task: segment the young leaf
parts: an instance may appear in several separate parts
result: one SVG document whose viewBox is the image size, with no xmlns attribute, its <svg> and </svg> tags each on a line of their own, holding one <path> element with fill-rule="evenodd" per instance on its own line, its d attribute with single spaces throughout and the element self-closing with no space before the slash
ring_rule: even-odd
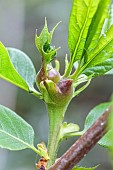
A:
<svg viewBox="0 0 113 170">
<path fill-rule="evenodd" d="M 35 81 L 36 73 L 33 65 L 31 61 L 26 54 L 19 50 L 11 48 L 6 49 L 2 43 L 0 41 L 0 78 L 2 78 L 10 82 L 23 89 L 27 91 L 32 92 L 38 96 L 39 95 L 41 95 L 34 89 L 33 85 Z"/>
<path fill-rule="evenodd" d="M 95 1 L 93 0 L 74 0 L 70 18 L 69 28 L 68 45 L 70 50 L 71 56 L 71 61 L 73 64 L 76 60 L 80 60 L 81 59 L 84 48 L 85 43 L 87 36 L 88 30 L 91 23 L 93 17 L 97 9 L 98 5 L 100 1 L 100 0 Z"/>
<path fill-rule="evenodd" d="M 14 112 L 7 108 L 1 105 L 0 106 L 0 147 L 5 148 L 11 150 L 21 150 L 27 148 L 31 148 L 31 150 L 34 146 L 33 145 L 34 136 L 34 132 L 31 126 L 20 117 Z"/>
<path fill-rule="evenodd" d="M 97 164 L 97 166 L 89 168 L 83 167 L 79 167 L 75 166 L 75 167 L 71 169 L 74 170 L 95 170 L 98 166 Z"/>
<path fill-rule="evenodd" d="M 84 47 L 87 52 L 87 48 L 89 52 L 90 51 L 95 48 L 95 47 L 97 44 L 101 34 L 101 32 L 104 22 L 108 15 L 108 11 L 109 7 L 108 9 L 111 0 L 100 0 L 100 2 L 98 6 L 98 8 L 93 18 L 90 26 L 88 32 L 86 41 L 85 46 L 86 47 Z"/>
<path fill-rule="evenodd" d="M 61 127 L 60 132 L 60 139 L 63 140 L 69 138 L 73 136 L 75 136 L 76 132 L 79 131 L 79 126 L 76 124 L 71 123 L 67 124 L 67 122 L 64 122 Z"/>
<path fill-rule="evenodd" d="M 45 143 L 41 142 L 43 143 L 38 144 L 37 146 L 40 153 L 41 157 L 43 157 L 47 160 L 49 160 L 50 159 L 48 155 L 47 150 Z"/>
</svg>

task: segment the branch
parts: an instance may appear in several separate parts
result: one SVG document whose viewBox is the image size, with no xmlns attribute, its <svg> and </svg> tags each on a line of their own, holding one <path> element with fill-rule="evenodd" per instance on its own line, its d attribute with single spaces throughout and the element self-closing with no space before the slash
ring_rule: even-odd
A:
<svg viewBox="0 0 113 170">
<path fill-rule="evenodd" d="M 104 136 L 106 132 L 107 118 L 110 112 L 110 108 L 108 108 L 97 120 L 80 138 L 60 157 L 49 169 L 50 170 L 70 170 L 86 155 L 99 140 Z"/>
</svg>

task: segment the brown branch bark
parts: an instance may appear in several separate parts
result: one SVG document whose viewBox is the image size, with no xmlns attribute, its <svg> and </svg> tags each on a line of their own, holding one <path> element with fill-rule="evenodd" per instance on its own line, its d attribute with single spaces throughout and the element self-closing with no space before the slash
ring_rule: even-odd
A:
<svg viewBox="0 0 113 170">
<path fill-rule="evenodd" d="M 49 169 L 50 170 L 70 170 L 85 156 L 98 141 L 103 137 L 107 130 L 106 131 L 107 119 L 108 115 L 110 111 L 110 108 L 106 110 L 97 120 L 80 138 L 64 153 L 65 154 L 61 156 Z"/>
</svg>

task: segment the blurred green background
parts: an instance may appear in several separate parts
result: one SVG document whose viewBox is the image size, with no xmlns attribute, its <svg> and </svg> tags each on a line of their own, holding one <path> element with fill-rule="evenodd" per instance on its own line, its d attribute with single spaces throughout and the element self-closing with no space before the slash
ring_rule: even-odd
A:
<svg viewBox="0 0 113 170">
<path fill-rule="evenodd" d="M 61 61 L 61 73 L 63 73 L 64 63 L 64 58 L 66 53 L 69 53 L 67 44 L 68 30 L 68 26 L 69 18 L 72 2 L 72 0 L 21 0 L 0 0 L 0 41 L 2 41 L 5 46 L 18 48 L 22 50 L 28 54 L 33 62 L 37 71 L 40 69 L 41 58 L 35 46 L 34 40 L 36 28 L 39 34 L 44 24 L 44 18 L 47 17 L 49 27 L 50 31 L 59 21 L 63 21 L 58 27 L 55 32 L 53 39 L 53 45 L 62 47 L 58 52 L 57 58 Z M 36 135 L 35 140 L 35 145 L 43 141 L 47 143 L 48 129 L 48 120 L 46 108 L 43 102 L 38 100 L 33 96 L 28 94 L 22 90 L 15 87 L 9 83 L 8 83 L 0 79 L 0 103 L 14 110 L 28 122 L 33 126 Z M 108 101 L 110 97 L 113 90 L 113 76 L 106 76 L 94 79 L 91 84 L 84 92 L 74 99 L 70 104 L 65 117 L 65 121 L 69 122 L 78 123 L 82 129 L 83 128 L 84 120 L 88 112 L 96 105 L 100 103 Z M 35 170 L 36 154 L 29 150 L 26 150 L 15 152 L 8 151 L 4 149 L 0 149 L 0 170 Z M 100 170 L 111 170 L 110 160 L 106 150 L 97 145 L 88 154 L 79 164 L 80 165 L 89 167 L 94 165 L 101 164 L 97 169 Z M 75 140 L 75 137 L 62 143 L 58 154 L 59 156 L 64 153 Z"/>
</svg>

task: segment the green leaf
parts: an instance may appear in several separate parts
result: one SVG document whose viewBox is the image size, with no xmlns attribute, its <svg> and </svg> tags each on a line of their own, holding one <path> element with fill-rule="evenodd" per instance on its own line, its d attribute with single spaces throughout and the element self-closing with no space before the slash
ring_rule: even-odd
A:
<svg viewBox="0 0 113 170">
<path fill-rule="evenodd" d="M 88 76 L 92 75 L 94 77 L 101 76 L 99 75 L 104 75 L 105 73 L 108 74 L 113 74 L 113 68 L 112 70 L 113 66 L 113 54 L 112 57 L 101 63 L 100 64 L 90 68 L 85 69 L 85 71 L 83 73 Z"/>
<path fill-rule="evenodd" d="M 95 121 L 102 115 L 109 106 L 111 106 L 111 102 L 107 103 L 104 103 L 99 105 L 92 109 L 86 118 L 85 122 L 84 131 L 83 129 L 84 133 L 89 127 L 90 129 L 90 125 L 91 127 Z M 113 134 L 113 130 L 109 130 L 104 136 L 98 143 L 102 146 L 107 148 L 111 148 L 109 147 L 113 146 L 113 139 L 112 141 L 110 136 Z"/>
<path fill-rule="evenodd" d="M 107 72 L 106 75 L 112 75 L 113 73 L 113 69 L 109 69 L 111 70 Z M 112 68 L 113 68 L 113 67 L 112 66 Z"/>
<path fill-rule="evenodd" d="M 28 86 L 26 82 L 24 80 L 18 73 L 11 62 L 7 49 L 4 47 L 2 43 L 0 43 L 0 78 L 2 78 L 8 81 L 9 81 L 14 84 L 18 86 L 23 89 L 28 91 Z"/>
<path fill-rule="evenodd" d="M 97 45 L 94 50 L 93 50 L 90 52 L 89 53 L 87 59 L 88 57 L 88 60 L 86 64 L 82 67 L 79 73 L 79 74 L 83 72 L 86 68 L 90 68 L 100 64 L 102 63 L 112 56 L 113 50 L 113 35 L 112 37 L 113 30 L 113 26 L 111 26 L 111 27 L 106 34 L 107 35 L 102 35 L 102 36 L 99 41 Z"/>
<path fill-rule="evenodd" d="M 90 129 L 90 125 L 91 127 L 95 121 L 100 117 L 111 104 L 111 102 L 107 102 L 109 103 L 103 103 L 99 105 L 98 105 L 91 110 L 87 116 L 85 122 L 84 131 L 86 131 L 89 127 Z"/>
<path fill-rule="evenodd" d="M 84 167 L 79 167 L 75 166 L 75 167 L 71 169 L 74 170 L 94 170 L 99 166 L 97 165 L 98 166 L 88 168 Z"/>
<path fill-rule="evenodd" d="M 111 103 L 112 108 L 111 106 L 111 111 L 109 115 L 108 122 L 108 126 L 109 132 L 108 130 L 107 134 L 104 135 L 104 136 L 98 143 L 102 146 L 106 148 L 108 148 L 113 151 L 113 100 Z"/>
<path fill-rule="evenodd" d="M 113 139 L 112 141 L 111 136 L 113 136 L 113 128 L 111 131 L 110 129 L 107 133 L 107 134 L 104 135 L 104 136 L 98 143 L 102 146 L 106 148 L 107 148 L 111 149 L 113 146 Z"/>
<path fill-rule="evenodd" d="M 74 136 L 76 136 L 76 132 L 79 131 L 79 126 L 76 124 L 71 123 L 67 124 L 67 122 L 64 122 L 61 127 L 60 132 L 60 139 L 61 141 L 71 137 Z"/>
<path fill-rule="evenodd" d="M 94 50 L 92 50 L 89 54 L 89 60 L 87 64 L 87 68 L 90 67 L 94 66 L 102 62 L 103 62 L 109 58 L 110 58 L 113 52 L 113 35 L 112 37 L 113 30 L 113 26 L 111 26 L 107 33 L 103 35 L 102 36 L 99 41 L 97 45 Z"/>
<path fill-rule="evenodd" d="M 26 54 L 21 51 L 17 49 L 12 48 L 8 48 L 8 51 L 0 41 L 0 78 L 2 78 L 8 81 L 25 90 L 33 93 L 38 96 L 37 97 L 41 94 L 35 90 L 33 86 L 35 81 L 36 74 L 35 69 L 33 65 L 31 60 L 30 59 Z"/>
<path fill-rule="evenodd" d="M 85 43 L 87 36 L 88 30 L 91 23 L 93 17 L 97 9 L 98 5 L 100 1 L 100 0 L 95 1 L 93 0 L 74 0 L 70 18 L 69 28 L 68 45 L 70 50 L 71 56 L 71 61 L 73 64 L 76 60 L 80 60 L 81 59 L 84 48 Z"/>
<path fill-rule="evenodd" d="M 8 48 L 8 52 L 12 63 L 14 66 L 16 70 L 23 79 L 24 79 L 28 86 L 30 91 L 34 90 L 34 86 L 33 88 L 35 82 L 36 74 L 36 72 L 33 64 L 29 57 L 24 53 L 21 51 L 17 49 L 12 48 Z"/>
<path fill-rule="evenodd" d="M 107 32 L 109 28 L 113 25 L 113 4 L 111 4 L 111 6 L 109 10 L 109 14 L 107 19 L 106 17 L 106 19 L 103 26 L 102 31 L 101 35 L 102 34 L 103 34 Z"/>
<path fill-rule="evenodd" d="M 108 11 L 110 3 L 111 0 L 101 0 L 99 4 L 96 12 L 93 18 L 90 26 L 88 32 L 86 41 L 85 46 L 86 47 L 84 47 L 87 52 L 87 48 L 89 52 L 90 51 L 95 48 L 95 47 L 97 44 L 100 37 L 102 28 L 105 20 L 108 16 Z"/>
<path fill-rule="evenodd" d="M 1 105 L 0 106 L 0 147 L 5 148 L 11 150 L 21 150 L 26 148 L 30 148 L 33 149 L 34 132 L 31 126 L 20 117 L 14 112 L 7 108 Z"/>
</svg>

